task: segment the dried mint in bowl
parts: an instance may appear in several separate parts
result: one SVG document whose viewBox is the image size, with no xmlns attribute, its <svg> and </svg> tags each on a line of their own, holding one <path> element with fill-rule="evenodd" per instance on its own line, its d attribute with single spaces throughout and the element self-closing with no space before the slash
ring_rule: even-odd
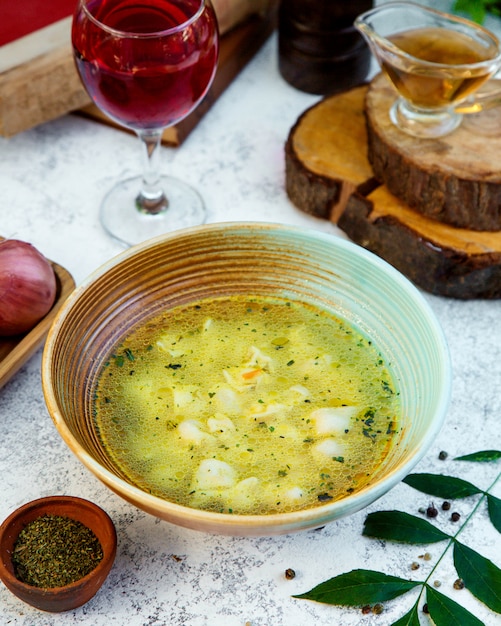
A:
<svg viewBox="0 0 501 626">
<path fill-rule="evenodd" d="M 28 523 L 18 536 L 13 548 L 12 560 L 16 577 L 23 583 L 42 588 L 52 588 L 65 586 L 79 580 L 91 572 L 103 558 L 103 552 L 99 541 L 93 531 L 79 521 L 63 516 L 45 514 Z"/>
</svg>

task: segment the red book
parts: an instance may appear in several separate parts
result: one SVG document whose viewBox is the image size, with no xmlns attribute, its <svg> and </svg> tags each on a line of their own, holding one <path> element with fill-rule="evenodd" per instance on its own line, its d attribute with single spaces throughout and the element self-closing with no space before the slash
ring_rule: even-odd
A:
<svg viewBox="0 0 501 626">
<path fill-rule="evenodd" d="M 7 0 L 0 0 L 0 47 L 6 44 L 72 15 L 76 4 L 77 0 L 23 0 L 19 1 Z"/>
</svg>

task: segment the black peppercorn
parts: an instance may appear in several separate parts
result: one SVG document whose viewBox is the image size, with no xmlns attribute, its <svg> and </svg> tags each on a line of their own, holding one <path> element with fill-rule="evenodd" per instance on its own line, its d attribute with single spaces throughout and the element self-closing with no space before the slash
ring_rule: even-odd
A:
<svg viewBox="0 0 501 626">
<path fill-rule="evenodd" d="M 448 456 L 448 453 L 445 451 L 440 451 L 438 458 L 441 460 L 446 460 Z"/>
<path fill-rule="evenodd" d="M 454 589 L 459 590 L 460 590 L 464 589 L 465 585 L 463 580 L 461 578 L 457 578 L 453 584 Z"/>
<path fill-rule="evenodd" d="M 294 570 L 290 568 L 289 568 L 285 570 L 285 577 L 287 580 L 291 580 L 296 577 L 295 576 L 296 574 Z"/>
<path fill-rule="evenodd" d="M 438 511 L 433 504 L 426 509 L 426 513 L 427 517 L 432 518 L 433 518 L 437 517 L 438 513 Z"/>
<path fill-rule="evenodd" d="M 457 512 L 453 512 L 451 515 L 451 521 L 455 522 L 459 521 L 460 517 L 461 517 L 459 513 Z"/>
<path fill-rule="evenodd" d="M 447 501 L 444 501 L 442 505 L 442 510 L 446 511 L 450 510 L 451 506 L 451 503 Z"/>
</svg>

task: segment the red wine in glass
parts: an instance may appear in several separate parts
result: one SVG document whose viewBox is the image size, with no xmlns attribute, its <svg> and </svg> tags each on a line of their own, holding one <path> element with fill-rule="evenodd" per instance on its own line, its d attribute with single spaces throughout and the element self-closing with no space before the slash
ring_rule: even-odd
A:
<svg viewBox="0 0 501 626">
<path fill-rule="evenodd" d="M 83 83 L 94 103 L 114 121 L 136 132 L 145 146 L 146 169 L 141 190 L 134 200 L 131 188 L 139 182 L 132 179 L 121 184 L 120 191 L 114 190 L 107 196 L 101 209 L 101 219 L 105 228 L 113 237 L 128 245 L 165 231 L 204 222 L 205 207 L 198 193 L 175 179 L 158 176 L 152 160 L 157 153 L 163 130 L 181 120 L 197 106 L 206 93 L 214 77 L 218 54 L 218 33 L 216 16 L 208 0 L 80 0 L 73 19 L 72 40 L 76 65 Z M 132 194 L 129 214 L 124 206 L 126 194 Z M 187 198 L 188 189 L 192 199 Z"/>
</svg>

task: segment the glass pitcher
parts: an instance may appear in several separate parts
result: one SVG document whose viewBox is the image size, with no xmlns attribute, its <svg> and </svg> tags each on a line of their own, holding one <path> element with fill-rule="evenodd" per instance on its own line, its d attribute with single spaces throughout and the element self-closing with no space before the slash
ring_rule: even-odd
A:
<svg viewBox="0 0 501 626">
<path fill-rule="evenodd" d="M 443 136 L 453 131 L 461 123 L 462 113 L 475 112 L 494 103 L 493 98 L 501 93 L 501 89 L 478 90 L 501 68 L 501 50 L 498 38 L 485 28 L 471 21 L 410 2 L 393 2 L 360 14 L 355 21 L 355 27 L 362 33 L 381 68 L 396 89 L 398 95 L 389 112 L 392 122 L 405 132 L 414 136 L 431 138 Z"/>
</svg>

